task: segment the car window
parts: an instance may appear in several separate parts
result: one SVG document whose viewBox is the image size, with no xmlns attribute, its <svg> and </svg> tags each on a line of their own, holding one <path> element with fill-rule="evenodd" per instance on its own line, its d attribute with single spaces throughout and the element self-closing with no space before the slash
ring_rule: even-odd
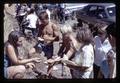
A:
<svg viewBox="0 0 120 83">
<path fill-rule="evenodd" d="M 103 18 L 107 18 L 107 15 L 104 8 L 105 7 L 99 6 L 98 5 L 97 16 Z"/>
<path fill-rule="evenodd" d="M 88 11 L 87 14 L 88 15 L 90 16 L 94 16 L 96 14 L 97 6 L 91 6 Z"/>
<path fill-rule="evenodd" d="M 91 6 L 89 10 L 89 11 L 93 11 L 97 10 L 97 6 Z"/>
</svg>

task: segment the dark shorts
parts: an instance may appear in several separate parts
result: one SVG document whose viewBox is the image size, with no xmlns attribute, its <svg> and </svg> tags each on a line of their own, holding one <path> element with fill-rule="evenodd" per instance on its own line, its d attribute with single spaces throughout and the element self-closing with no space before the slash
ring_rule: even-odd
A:
<svg viewBox="0 0 120 83">
<path fill-rule="evenodd" d="M 35 48 L 37 52 L 39 52 L 43 51 L 45 54 L 45 55 L 48 59 L 51 58 L 52 58 L 53 54 L 53 44 L 47 45 L 46 46 L 43 42 L 39 42 L 34 48 Z"/>
<path fill-rule="evenodd" d="M 94 73 L 94 78 L 97 79 L 98 78 L 98 74 L 100 70 L 100 67 L 95 64 L 93 65 Z"/>
</svg>

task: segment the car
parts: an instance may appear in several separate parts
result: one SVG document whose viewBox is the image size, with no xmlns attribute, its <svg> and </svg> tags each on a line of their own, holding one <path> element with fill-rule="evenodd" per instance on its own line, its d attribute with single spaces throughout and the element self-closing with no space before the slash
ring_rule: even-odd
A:
<svg viewBox="0 0 120 83">
<path fill-rule="evenodd" d="M 106 22 L 116 22 L 116 13 L 115 4 L 113 3 L 91 3 L 86 6 L 81 10 L 77 12 L 78 18 L 80 14 L 81 15 L 85 15 L 89 17 L 93 17 L 94 18 L 99 19 Z"/>
<path fill-rule="evenodd" d="M 67 18 L 73 16 L 73 13 L 81 9 L 85 6 L 89 4 L 83 3 L 73 3 L 75 4 L 66 3 L 65 6 L 64 10 L 65 18 Z"/>
</svg>

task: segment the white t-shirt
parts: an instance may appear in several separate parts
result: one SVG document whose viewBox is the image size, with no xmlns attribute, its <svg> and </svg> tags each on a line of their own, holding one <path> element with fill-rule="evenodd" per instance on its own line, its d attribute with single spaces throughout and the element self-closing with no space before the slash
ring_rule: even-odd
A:
<svg viewBox="0 0 120 83">
<path fill-rule="evenodd" d="M 38 18 L 37 15 L 33 14 L 29 14 L 26 18 L 26 20 L 29 20 L 29 24 L 28 27 L 31 28 L 36 28 L 36 23 Z"/>
<path fill-rule="evenodd" d="M 108 39 L 107 37 L 103 43 L 102 43 L 99 36 L 95 36 L 94 40 L 95 42 L 95 63 L 97 66 L 101 66 L 100 65 L 103 60 L 106 60 L 108 51 L 112 48 Z"/>
<path fill-rule="evenodd" d="M 75 53 L 75 58 L 74 59 L 76 64 L 79 64 L 77 65 L 88 67 L 88 70 L 87 68 L 85 72 L 79 70 L 75 70 L 75 68 L 73 71 L 73 75 L 77 78 L 92 78 L 90 77 L 93 71 L 94 55 L 94 52 L 92 44 L 88 44 L 90 45 L 86 45 L 82 48 L 82 52 L 78 51 Z"/>
</svg>

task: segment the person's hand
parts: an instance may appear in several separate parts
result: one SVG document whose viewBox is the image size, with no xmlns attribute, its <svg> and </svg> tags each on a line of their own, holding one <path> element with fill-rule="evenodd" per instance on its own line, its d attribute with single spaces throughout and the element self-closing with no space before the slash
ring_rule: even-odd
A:
<svg viewBox="0 0 120 83">
<path fill-rule="evenodd" d="M 57 58 L 49 59 L 43 63 L 47 64 L 55 64 L 53 63 L 61 61 L 61 58 L 59 57 L 55 57 Z"/>
<path fill-rule="evenodd" d="M 66 62 L 66 61 L 68 61 L 63 58 L 61 58 L 61 62 L 63 65 L 67 65 Z"/>
<path fill-rule="evenodd" d="M 64 60 L 68 60 L 68 56 L 64 54 L 63 57 Z"/>
<path fill-rule="evenodd" d="M 40 37 L 38 37 L 38 41 L 44 41 L 44 39 Z"/>
<path fill-rule="evenodd" d="M 41 62 L 41 58 L 36 58 L 38 57 L 34 58 L 33 57 L 32 61 L 37 63 Z"/>
<path fill-rule="evenodd" d="M 61 58 L 61 61 L 62 63 L 66 63 L 67 60 L 63 58 Z"/>
<path fill-rule="evenodd" d="M 67 60 L 63 58 L 62 57 L 61 62 L 65 65 L 78 65 L 74 62 L 69 60 Z"/>
<path fill-rule="evenodd" d="M 24 65 L 28 68 L 34 68 L 35 66 L 35 64 L 31 62 L 32 63 L 27 63 Z"/>
<path fill-rule="evenodd" d="M 53 59 L 49 59 L 43 63 L 47 64 L 51 64 L 55 62 L 55 60 Z"/>
<path fill-rule="evenodd" d="M 111 64 L 112 63 L 115 56 L 114 52 L 111 50 L 107 53 L 107 59 L 109 64 Z"/>
</svg>

